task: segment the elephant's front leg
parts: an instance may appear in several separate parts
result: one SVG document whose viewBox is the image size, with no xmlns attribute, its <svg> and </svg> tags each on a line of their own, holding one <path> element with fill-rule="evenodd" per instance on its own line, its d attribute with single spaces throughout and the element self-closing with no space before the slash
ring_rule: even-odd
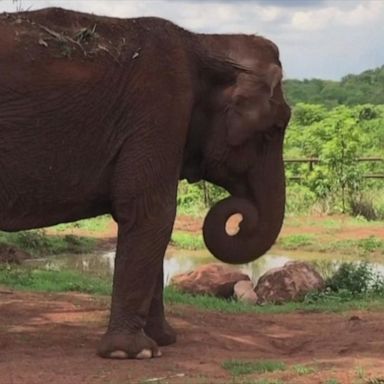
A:
<svg viewBox="0 0 384 384">
<path fill-rule="evenodd" d="M 152 300 L 146 324 L 144 328 L 145 333 L 151 338 L 156 341 L 159 346 L 164 346 L 172 344 L 176 342 L 176 333 L 175 331 L 168 322 L 165 317 L 163 300 L 164 278 L 163 268 L 162 268 L 157 279 L 157 283 Z"/>
<path fill-rule="evenodd" d="M 135 206 L 136 215 L 132 214 L 132 210 L 128 209 L 126 217 L 120 213 L 117 251 L 116 256 L 110 321 L 108 329 L 99 346 L 98 353 L 101 357 L 122 358 L 147 358 L 161 356 L 156 342 L 145 334 L 143 330 L 147 322 L 153 296 L 158 282 L 158 278 L 161 273 L 164 254 L 171 234 L 175 213 L 176 202 L 161 204 L 149 210 L 145 209 L 138 219 L 138 210 Z M 119 207 L 120 212 L 126 208 Z M 129 217 L 135 217 L 134 221 Z"/>
</svg>

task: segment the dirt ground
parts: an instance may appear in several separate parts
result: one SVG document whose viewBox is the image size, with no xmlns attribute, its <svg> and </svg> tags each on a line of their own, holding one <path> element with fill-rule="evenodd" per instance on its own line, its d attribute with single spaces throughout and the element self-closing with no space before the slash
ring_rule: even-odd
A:
<svg viewBox="0 0 384 384">
<path fill-rule="evenodd" d="M 369 312 L 357 311 L 340 314 L 308 313 L 280 314 L 243 314 L 233 315 L 200 311 L 190 307 L 177 305 L 168 308 L 168 316 L 179 335 L 177 344 L 162 348 L 163 357 L 146 361 L 131 361 L 103 360 L 95 355 L 96 345 L 106 326 L 108 318 L 109 298 L 96 297 L 79 294 L 43 294 L 12 292 L 0 286 L 0 384 L 142 384 L 146 383 L 171 384 L 243 384 L 272 383 L 276 380 L 292 384 L 343 384 L 384 383 L 384 312 Z M 300 225 L 300 233 L 314 233 L 326 236 L 331 234 L 334 239 L 367 237 L 373 235 L 384 239 L 384 229 L 379 225 L 364 229 L 348 226 L 326 229 L 323 222 L 326 218 L 310 219 Z M 286 371 L 233 377 L 221 365 L 229 359 L 246 360 L 276 360 L 286 363 Z M 104 233 L 76 233 L 99 237 L 100 246 L 110 249 L 115 245 L 116 226 L 112 223 Z M 175 229 L 198 233 L 201 229 L 201 220 L 180 216 L 175 223 Z M 283 225 L 283 235 L 298 233 L 297 223 Z M 303 365 L 314 368 L 312 373 L 299 374 L 299 367 Z"/>
<path fill-rule="evenodd" d="M 79 294 L 44 294 L 12 292 L 3 287 L 0 291 L 0 384 L 81 384 L 194 383 L 256 383 L 260 379 L 279 379 L 286 383 L 325 383 L 332 378 L 343 384 L 368 382 L 369 378 L 384 378 L 384 312 L 358 312 L 339 314 L 306 313 L 284 314 L 244 314 L 234 315 L 199 311 L 185 306 L 174 306 L 168 309 L 170 322 L 177 329 L 179 337 L 177 344 L 162 348 L 163 357 L 146 361 L 104 360 L 95 355 L 96 343 L 106 327 L 109 299 Z M 224 361 L 232 359 L 247 360 L 274 359 L 287 364 L 286 371 L 232 378 L 221 366 Z M 293 369 L 296 364 L 308 365 L 316 369 L 313 373 L 300 375 Z"/>
</svg>

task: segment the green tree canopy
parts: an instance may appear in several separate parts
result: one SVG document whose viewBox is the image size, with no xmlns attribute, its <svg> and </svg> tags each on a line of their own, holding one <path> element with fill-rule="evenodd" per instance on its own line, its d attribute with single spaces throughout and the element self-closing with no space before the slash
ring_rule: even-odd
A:
<svg viewBox="0 0 384 384">
<path fill-rule="evenodd" d="M 301 102 L 315 104 L 322 104 L 328 107 L 333 107 L 339 105 L 376 104 L 384 104 L 384 65 L 375 69 L 367 70 L 357 75 L 350 74 L 342 78 L 341 81 L 334 81 L 317 79 L 303 80 L 288 79 L 284 81 L 285 93 L 290 104 L 295 105 Z"/>
</svg>

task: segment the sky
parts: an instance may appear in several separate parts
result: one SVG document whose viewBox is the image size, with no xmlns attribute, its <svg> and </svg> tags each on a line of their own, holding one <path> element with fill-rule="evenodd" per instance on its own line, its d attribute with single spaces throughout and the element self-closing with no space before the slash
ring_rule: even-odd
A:
<svg viewBox="0 0 384 384">
<path fill-rule="evenodd" d="M 358 73 L 384 64 L 384 0 L 15 0 L 0 0 L 0 11 L 14 12 L 18 8 L 35 10 L 46 7 L 59 7 L 97 14 L 118 17 L 158 16 L 172 21 L 181 26 L 194 32 L 205 33 L 241 33 L 262 35 L 274 41 L 279 47 L 286 78 L 316 78 L 337 80 L 349 73 Z"/>
</svg>

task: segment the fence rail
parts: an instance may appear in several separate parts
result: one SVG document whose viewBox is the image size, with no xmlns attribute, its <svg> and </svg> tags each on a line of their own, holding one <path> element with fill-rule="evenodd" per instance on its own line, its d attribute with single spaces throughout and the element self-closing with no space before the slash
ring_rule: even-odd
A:
<svg viewBox="0 0 384 384">
<path fill-rule="evenodd" d="M 308 163 L 308 167 L 309 171 L 313 171 L 314 164 L 319 163 L 322 161 L 318 158 L 303 158 L 291 159 L 287 158 L 289 159 L 284 159 L 284 162 L 288 164 L 291 163 Z M 362 157 L 355 159 L 359 162 L 380 162 L 384 161 L 384 158 L 378 157 Z M 379 173 L 377 174 L 369 174 L 363 175 L 363 178 L 370 179 L 384 179 L 384 173 Z M 302 176 L 293 176 L 289 177 L 290 180 L 299 181 L 303 179 Z"/>
</svg>

